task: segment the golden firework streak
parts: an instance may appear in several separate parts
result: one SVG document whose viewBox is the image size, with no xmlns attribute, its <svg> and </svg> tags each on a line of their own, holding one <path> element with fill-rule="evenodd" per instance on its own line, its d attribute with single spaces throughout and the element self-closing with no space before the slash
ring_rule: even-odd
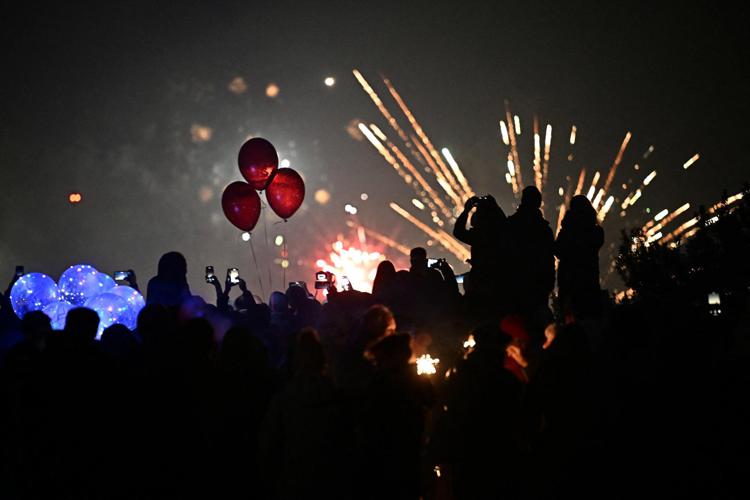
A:
<svg viewBox="0 0 750 500">
<path fill-rule="evenodd" d="M 460 261 L 466 261 L 470 256 L 470 252 L 459 244 L 454 238 L 446 237 L 447 233 L 437 231 L 426 225 L 396 203 L 392 201 L 389 205 L 393 210 L 421 230 L 431 238 L 441 244 L 447 250 L 455 256 Z"/>
<path fill-rule="evenodd" d="M 520 167 L 520 163 L 517 146 L 516 135 L 511 112 L 509 101 L 505 100 L 505 104 L 506 118 L 510 142 L 510 153 L 516 172 L 515 178 L 516 180 L 518 192 L 522 191 L 524 186 L 523 185 L 522 175 Z"/>
<path fill-rule="evenodd" d="M 383 81 L 394 99 L 408 120 L 415 132 L 427 149 L 432 157 L 439 167 L 442 174 L 447 182 L 456 193 L 461 193 L 461 188 L 452 175 L 449 169 L 445 164 L 436 149 L 433 145 L 412 113 L 394 87 L 388 79 L 383 76 Z"/>
<path fill-rule="evenodd" d="M 543 186 L 543 180 L 541 156 L 541 147 L 538 118 L 534 115 L 533 122 L 534 154 L 534 160 L 533 165 L 535 185 L 540 192 L 542 192 Z"/>
<path fill-rule="evenodd" d="M 604 190 L 605 194 L 608 193 L 610 187 L 613 181 L 618 167 L 622 160 L 623 155 L 632 136 L 631 132 L 627 132 L 625 137 L 620 148 L 616 157 L 610 169 L 604 185 Z"/>
</svg>

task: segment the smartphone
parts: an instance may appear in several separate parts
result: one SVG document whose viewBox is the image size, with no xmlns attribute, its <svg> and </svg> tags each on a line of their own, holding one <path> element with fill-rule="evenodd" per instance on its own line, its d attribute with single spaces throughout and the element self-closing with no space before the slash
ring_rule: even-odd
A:
<svg viewBox="0 0 750 500">
<path fill-rule="evenodd" d="M 205 278 L 207 283 L 210 283 L 215 276 L 214 271 L 214 267 L 212 266 L 206 266 L 205 271 Z"/>
<path fill-rule="evenodd" d="M 335 281 L 335 277 L 331 273 L 323 271 L 316 272 L 315 289 L 321 289 L 325 290 Z"/>
<path fill-rule="evenodd" d="M 722 314 L 721 305 L 721 298 L 719 293 L 715 292 L 709 293 L 707 298 L 709 315 L 710 314 L 713 316 L 718 316 Z"/>
<path fill-rule="evenodd" d="M 239 272 L 238 268 L 229 268 L 227 271 L 227 275 L 230 282 L 230 283 L 235 284 L 239 283 Z"/>
<path fill-rule="evenodd" d="M 17 265 L 15 269 L 15 275 L 20 278 L 24 273 L 24 269 L 25 269 L 23 265 Z"/>
<path fill-rule="evenodd" d="M 131 274 L 127 271 L 116 271 L 114 274 L 114 279 L 117 281 L 127 280 Z"/>
<path fill-rule="evenodd" d="M 464 282 L 464 274 L 459 274 L 461 275 L 456 275 L 456 282 L 459 284 L 463 284 Z"/>
<path fill-rule="evenodd" d="M 428 267 L 430 267 L 437 263 L 439 259 L 429 258 L 428 257 L 427 262 Z"/>
</svg>

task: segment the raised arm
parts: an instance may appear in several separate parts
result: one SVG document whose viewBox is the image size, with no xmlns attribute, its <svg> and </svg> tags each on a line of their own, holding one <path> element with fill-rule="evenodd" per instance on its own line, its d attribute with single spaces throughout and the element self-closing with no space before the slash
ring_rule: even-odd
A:
<svg viewBox="0 0 750 500">
<path fill-rule="evenodd" d="M 464 209 L 456 220 L 453 231 L 453 236 L 464 243 L 471 245 L 472 243 L 472 239 L 471 230 L 467 229 L 466 226 L 471 209 L 476 206 L 479 200 L 475 195 L 466 201 Z"/>
</svg>

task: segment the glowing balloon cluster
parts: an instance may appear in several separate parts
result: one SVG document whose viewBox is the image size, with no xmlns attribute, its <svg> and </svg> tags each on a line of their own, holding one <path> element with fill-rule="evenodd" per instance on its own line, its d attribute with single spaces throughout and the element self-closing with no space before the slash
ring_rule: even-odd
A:
<svg viewBox="0 0 750 500">
<path fill-rule="evenodd" d="M 17 316 L 21 318 L 30 311 L 40 310 L 50 317 L 53 328 L 59 330 L 64 328 L 67 312 L 76 307 L 87 307 L 98 313 L 100 320 L 98 338 L 105 328 L 117 323 L 122 324 L 132 330 L 136 327 L 138 314 L 145 305 L 145 300 L 137 290 L 127 286 L 118 286 L 113 278 L 96 270 L 93 266 L 82 264 L 69 267 L 63 272 L 57 284 L 51 277 L 41 273 L 30 273 L 23 276 L 13 285 L 10 296 L 12 307 Z"/>
<path fill-rule="evenodd" d="M 279 162 L 278 155 L 273 145 L 264 138 L 251 138 L 242 145 L 238 157 L 238 165 L 241 174 L 247 182 L 236 181 L 226 187 L 222 196 L 222 208 L 227 219 L 234 225 L 244 231 L 252 231 L 260 218 L 261 202 L 257 191 L 265 190 L 270 207 L 277 215 L 285 220 L 291 217 L 300 207 L 304 199 L 305 189 L 304 182 L 299 174 L 291 168 L 278 168 Z"/>
<path fill-rule="evenodd" d="M 59 293 L 58 287 L 54 280 L 45 274 L 39 273 L 30 273 L 19 278 L 13 286 L 11 290 L 10 296 L 12 307 L 16 315 L 21 319 L 27 313 L 33 311 L 42 310 L 48 305 L 58 301 Z"/>
<path fill-rule="evenodd" d="M 104 330 L 110 326 L 117 323 L 122 324 L 130 329 L 134 329 L 136 324 L 137 315 L 129 305 L 126 299 L 114 293 L 105 292 L 87 300 L 85 307 L 94 310 L 100 317 L 99 327 L 96 338 L 100 338 Z"/>
<path fill-rule="evenodd" d="M 59 288 L 64 300 L 76 306 L 83 306 L 87 300 L 116 286 L 115 281 L 107 275 L 99 272 L 93 267 L 89 265 L 75 265 L 70 267 L 62 273 L 59 282 Z"/>
</svg>

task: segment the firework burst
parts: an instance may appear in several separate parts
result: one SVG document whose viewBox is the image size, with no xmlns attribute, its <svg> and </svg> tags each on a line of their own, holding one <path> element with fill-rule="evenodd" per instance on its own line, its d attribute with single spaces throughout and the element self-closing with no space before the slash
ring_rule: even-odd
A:
<svg viewBox="0 0 750 500">
<path fill-rule="evenodd" d="M 393 137 L 389 137 L 374 123 L 359 123 L 358 128 L 376 150 L 414 192 L 412 204 L 421 211 L 416 215 L 395 201 L 389 201 L 390 208 L 459 260 L 464 262 L 471 253 L 444 228 L 451 227 L 466 200 L 476 192 L 453 155 L 446 147 L 439 152 L 402 97 L 388 78 L 382 76 L 382 82 L 411 130 L 404 128 L 375 89 L 356 68 L 354 76 L 393 132 Z M 530 169 L 530 183 L 539 189 L 544 200 L 543 209 L 556 211 L 556 234 L 560 228 L 566 206 L 574 195 L 585 194 L 596 210 L 600 223 L 605 220 L 613 207 L 620 207 L 620 218 L 625 217 L 657 175 L 655 168 L 633 187 L 631 179 L 618 185 L 616 178 L 633 138 L 633 133 L 627 130 L 608 170 L 595 171 L 587 188 L 586 179 L 587 170 L 583 165 L 575 166 L 575 148 L 581 132 L 576 125 L 570 126 L 570 133 L 555 135 L 566 139 L 567 155 L 564 162 L 559 162 L 558 168 L 563 168 L 567 185 L 548 189 L 553 163 L 553 124 L 542 124 L 537 116 L 532 117 L 532 147 L 528 162 L 521 153 L 522 145 L 521 137 L 522 119 L 513 113 L 510 104 L 506 99 L 499 122 L 501 142 L 501 166 L 497 174 L 504 177 L 517 202 L 525 185 L 525 169 Z M 663 210 L 644 229 L 648 243 L 672 240 L 680 235 L 684 238 L 692 221 L 685 222 L 671 233 L 661 231 L 687 211 L 690 205 L 686 203 L 673 211 Z M 697 152 L 682 165 L 680 170 L 686 170 L 701 157 Z M 641 164 L 646 162 L 655 149 L 651 144 L 639 160 Z M 632 169 L 638 173 L 643 166 L 635 162 Z"/>
</svg>

